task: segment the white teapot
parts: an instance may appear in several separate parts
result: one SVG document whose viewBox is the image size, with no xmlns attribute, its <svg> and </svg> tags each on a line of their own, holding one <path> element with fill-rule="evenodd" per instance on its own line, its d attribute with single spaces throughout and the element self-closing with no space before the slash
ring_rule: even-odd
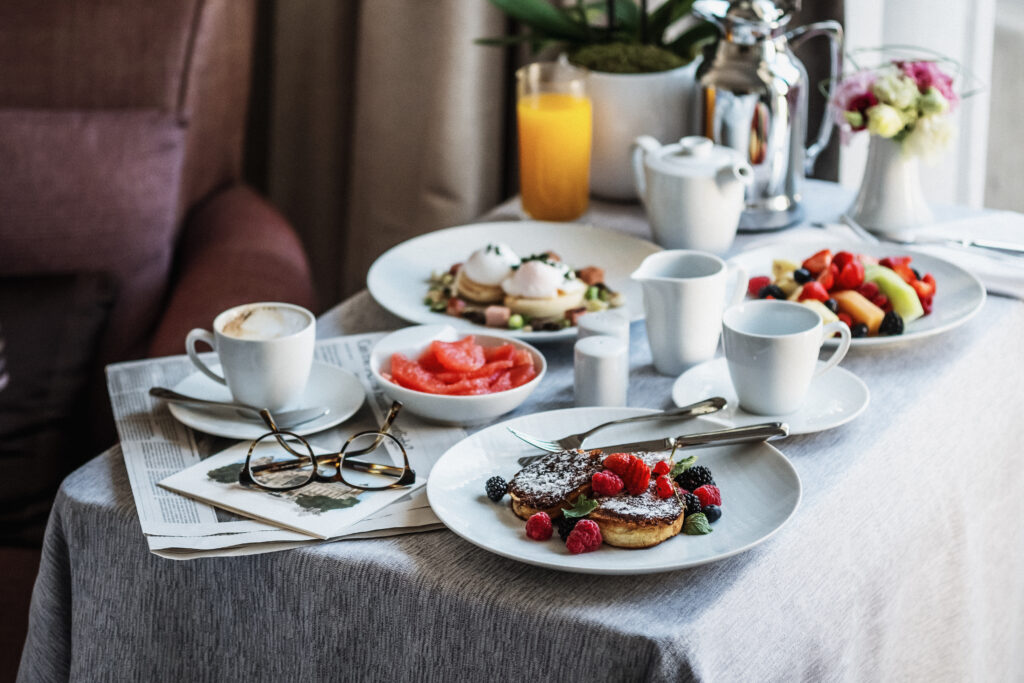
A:
<svg viewBox="0 0 1024 683">
<path fill-rule="evenodd" d="M 633 171 L 638 194 L 646 210 L 656 243 L 670 249 L 689 249 L 725 254 L 733 242 L 744 206 L 745 187 L 753 181 L 753 172 L 740 153 L 731 148 L 719 145 L 702 136 L 687 136 L 675 143 L 663 146 L 651 136 L 636 137 L 633 148 Z"/>
</svg>

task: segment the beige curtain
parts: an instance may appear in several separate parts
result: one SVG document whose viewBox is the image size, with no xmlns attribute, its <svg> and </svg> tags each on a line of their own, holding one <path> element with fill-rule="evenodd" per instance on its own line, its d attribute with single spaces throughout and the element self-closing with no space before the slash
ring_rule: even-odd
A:
<svg viewBox="0 0 1024 683">
<path fill-rule="evenodd" d="M 475 38 L 502 34 L 506 29 L 506 18 L 485 0 L 281 0 L 271 5 L 271 92 L 267 184 L 272 199 L 296 226 L 309 252 L 322 302 L 326 307 L 364 287 L 368 265 L 387 248 L 418 234 L 469 221 L 501 200 L 506 139 L 506 51 L 474 45 Z"/>
</svg>

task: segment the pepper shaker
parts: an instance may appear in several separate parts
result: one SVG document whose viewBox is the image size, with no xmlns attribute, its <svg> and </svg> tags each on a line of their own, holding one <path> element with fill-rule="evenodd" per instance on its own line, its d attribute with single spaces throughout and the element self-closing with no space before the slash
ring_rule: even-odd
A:
<svg viewBox="0 0 1024 683">
<path fill-rule="evenodd" d="M 614 407 L 627 405 L 627 397 L 629 373 L 629 350 L 628 343 L 618 338 L 601 335 L 595 335 L 578 340 L 574 347 L 575 406 L 593 406 Z"/>
</svg>

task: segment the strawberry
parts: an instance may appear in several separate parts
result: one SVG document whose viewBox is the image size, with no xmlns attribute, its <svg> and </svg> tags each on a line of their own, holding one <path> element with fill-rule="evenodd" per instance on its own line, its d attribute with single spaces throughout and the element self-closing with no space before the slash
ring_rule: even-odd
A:
<svg viewBox="0 0 1024 683">
<path fill-rule="evenodd" d="M 855 259 L 848 262 L 843 266 L 837 278 L 837 282 L 839 286 L 845 289 L 855 289 L 863 283 L 865 271 L 864 266 L 857 260 Z"/>
<path fill-rule="evenodd" d="M 637 458 L 633 455 L 625 453 L 613 453 L 606 457 L 602 463 L 605 468 L 611 471 L 620 477 L 624 477 L 632 462 Z"/>
<path fill-rule="evenodd" d="M 813 281 L 804 284 L 799 297 L 799 301 L 803 301 L 809 299 L 817 300 L 823 302 L 829 299 L 829 295 L 827 289 L 819 282 Z"/>
<path fill-rule="evenodd" d="M 651 471 L 649 467 L 641 459 L 634 456 L 629 468 L 622 476 L 627 491 L 632 495 L 638 495 L 646 491 L 650 483 Z"/>
<path fill-rule="evenodd" d="M 674 484 L 667 474 L 663 474 L 656 479 L 656 494 L 659 498 L 663 499 L 675 496 L 675 489 Z"/>
<path fill-rule="evenodd" d="M 815 276 L 828 269 L 832 261 L 832 252 L 828 249 L 817 252 L 802 263 L 802 267 L 806 269 Z"/>
<path fill-rule="evenodd" d="M 878 264 L 896 271 L 896 266 L 908 266 L 912 259 L 910 256 L 903 256 L 901 257 L 888 257 L 882 258 Z"/>
<path fill-rule="evenodd" d="M 852 318 L 848 313 L 841 312 L 837 314 L 840 321 L 844 323 L 849 327 L 852 327 L 853 323 Z"/>
<path fill-rule="evenodd" d="M 716 485 L 706 484 L 696 489 L 693 493 L 700 499 L 702 507 L 710 505 L 715 505 L 720 506 L 722 502 L 720 491 Z"/>
<path fill-rule="evenodd" d="M 753 297 L 758 297 L 761 290 L 772 283 L 770 277 L 766 276 L 757 276 L 749 279 L 748 286 L 748 294 Z"/>
<path fill-rule="evenodd" d="M 659 461 L 655 466 L 652 472 L 655 477 L 659 477 L 669 473 L 671 469 L 671 464 L 667 461 Z"/>
<path fill-rule="evenodd" d="M 934 277 L 929 273 L 924 276 L 921 280 L 916 280 L 910 283 L 918 294 L 919 299 L 931 298 L 934 294 L 936 289 Z"/>
<path fill-rule="evenodd" d="M 833 258 L 833 263 L 837 266 L 840 271 L 849 263 L 856 261 L 859 262 L 859 259 L 853 253 L 846 251 L 839 251 Z"/>
<path fill-rule="evenodd" d="M 909 284 L 911 284 L 917 280 L 913 270 L 909 265 L 894 264 L 892 270 L 898 274 L 899 274 L 902 279 Z"/>
<path fill-rule="evenodd" d="M 823 270 L 817 277 L 817 282 L 821 284 L 824 287 L 826 291 L 831 290 L 835 283 L 838 272 L 838 268 L 834 263 L 829 265 L 827 269 Z"/>
</svg>

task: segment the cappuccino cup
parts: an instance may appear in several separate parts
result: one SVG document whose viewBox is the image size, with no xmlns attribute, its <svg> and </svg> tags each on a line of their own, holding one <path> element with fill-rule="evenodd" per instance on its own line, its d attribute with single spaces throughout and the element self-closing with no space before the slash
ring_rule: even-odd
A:
<svg viewBox="0 0 1024 683">
<path fill-rule="evenodd" d="M 304 392 L 312 366 L 316 328 L 313 313 L 299 306 L 275 302 L 261 302 L 237 306 L 221 313 L 213 320 L 213 332 L 198 328 L 191 330 L 186 337 L 186 352 L 198 369 L 215 382 L 226 385 L 237 402 L 256 408 L 266 408 L 272 411 L 295 406 Z M 209 345 L 217 353 L 223 375 L 217 374 L 198 355 L 195 345 L 201 341 Z"/>
<path fill-rule="evenodd" d="M 826 325 L 815 311 L 798 303 L 772 300 L 756 300 L 733 306 L 724 312 L 722 323 L 723 346 L 731 379 L 741 406 L 747 412 L 763 415 L 784 415 L 800 409 L 813 378 L 826 372 L 837 365 L 847 353 L 851 340 L 850 329 L 844 322 L 835 321 Z M 840 333 L 840 343 L 827 362 L 819 366 L 817 362 L 820 348 L 835 333 Z"/>
</svg>

